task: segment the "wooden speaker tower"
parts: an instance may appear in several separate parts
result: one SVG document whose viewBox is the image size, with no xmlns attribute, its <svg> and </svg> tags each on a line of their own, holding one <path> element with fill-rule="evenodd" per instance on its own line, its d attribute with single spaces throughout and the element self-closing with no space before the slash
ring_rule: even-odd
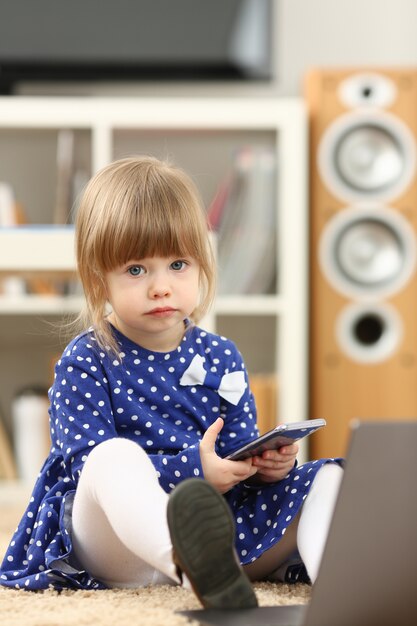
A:
<svg viewBox="0 0 417 626">
<path fill-rule="evenodd" d="M 345 455 L 351 420 L 417 420 L 417 172 L 417 70 L 350 69 L 311 71 L 307 78 L 307 99 L 310 115 L 311 141 L 311 214 L 311 305 L 310 418 L 324 417 L 329 425 L 311 438 L 312 457 Z"/>
</svg>

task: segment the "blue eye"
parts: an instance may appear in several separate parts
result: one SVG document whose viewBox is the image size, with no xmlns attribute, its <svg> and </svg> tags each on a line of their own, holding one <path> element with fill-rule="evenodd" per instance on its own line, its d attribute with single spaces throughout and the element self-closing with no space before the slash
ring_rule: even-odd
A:
<svg viewBox="0 0 417 626">
<path fill-rule="evenodd" d="M 133 276 L 138 276 L 142 274 L 143 272 L 144 271 L 142 266 L 138 265 L 134 266 L 132 266 L 128 268 L 127 272 Z"/>
<path fill-rule="evenodd" d="M 176 271 L 180 271 L 181 270 L 186 266 L 186 262 L 182 260 L 177 260 L 172 263 L 171 264 L 171 268 Z"/>
</svg>

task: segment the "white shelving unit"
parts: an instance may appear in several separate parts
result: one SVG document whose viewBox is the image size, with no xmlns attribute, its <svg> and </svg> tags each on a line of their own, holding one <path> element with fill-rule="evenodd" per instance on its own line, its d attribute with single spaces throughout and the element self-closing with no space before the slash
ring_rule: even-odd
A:
<svg viewBox="0 0 417 626">
<path fill-rule="evenodd" d="M 307 157 L 307 124 L 303 101 L 298 99 L 186 98 L 86 98 L 0 97 L 0 181 L 10 177 L 37 176 L 29 166 L 25 169 L 19 154 L 25 155 L 33 149 L 33 142 L 49 142 L 53 147 L 58 131 L 71 128 L 80 138 L 84 160 L 90 163 L 90 175 L 114 159 L 132 152 L 151 152 L 159 156 L 171 156 L 174 161 L 189 171 L 206 186 L 206 204 L 210 200 L 223 175 L 229 152 L 244 142 L 268 141 L 276 151 L 278 167 L 277 188 L 277 283 L 274 295 L 218 296 L 212 318 L 215 329 L 221 332 L 225 328 L 242 326 L 243 347 L 235 336 L 248 367 L 267 356 L 268 368 L 279 376 L 278 413 L 279 421 L 298 421 L 306 417 L 307 382 L 307 222 L 306 199 Z M 0 229 L 0 275 L 43 269 L 48 272 L 66 272 L 74 269 L 73 228 L 38 227 L 34 228 Z M 77 312 L 81 298 L 48 296 L 4 296 L 0 297 L 0 343 L 12 336 L 18 338 L 19 359 L 27 359 L 27 321 L 44 317 L 54 319 Z M 33 197 L 42 192 L 45 181 L 35 180 L 24 202 L 28 214 Z M 11 382 L 0 382 L 0 405 L 7 414 Z M 14 164 L 10 162 L 10 146 L 21 145 Z M 29 215 L 31 222 L 46 222 L 44 216 Z M 34 355 L 42 340 L 35 341 L 31 334 Z M 7 366 L 7 358 L 0 355 L 2 369 Z M 8 155 L 2 153 L 2 144 L 7 147 Z M 17 357 L 11 343 L 8 349 L 13 351 L 13 359 Z M 257 337 L 265 334 L 264 344 Z M 23 386 L 14 380 L 15 389 Z M 52 189 L 55 175 L 51 171 Z"/>
</svg>

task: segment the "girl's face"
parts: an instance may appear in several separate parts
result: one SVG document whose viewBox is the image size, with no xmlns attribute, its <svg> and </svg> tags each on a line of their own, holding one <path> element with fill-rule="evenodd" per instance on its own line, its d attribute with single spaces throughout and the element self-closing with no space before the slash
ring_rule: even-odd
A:
<svg viewBox="0 0 417 626">
<path fill-rule="evenodd" d="M 112 309 L 109 320 L 117 329 L 134 342 L 149 350 L 166 352 L 173 350 L 179 345 L 184 333 L 184 319 L 191 315 L 199 302 L 199 265 L 194 259 L 169 257 L 148 257 L 150 258 L 132 260 L 121 267 L 106 274 L 107 293 Z"/>
</svg>

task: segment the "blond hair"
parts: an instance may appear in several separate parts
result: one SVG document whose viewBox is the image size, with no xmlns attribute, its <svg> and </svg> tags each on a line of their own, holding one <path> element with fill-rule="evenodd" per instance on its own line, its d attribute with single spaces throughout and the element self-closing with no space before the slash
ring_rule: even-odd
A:
<svg viewBox="0 0 417 626">
<path fill-rule="evenodd" d="M 77 328 L 85 328 L 92 325 L 99 345 L 117 351 L 117 344 L 109 324 L 106 320 L 107 294 L 105 276 L 107 272 L 112 271 L 130 260 L 156 256 L 169 257 L 189 256 L 198 262 L 200 270 L 200 301 L 191 316 L 192 322 L 198 322 L 208 310 L 213 300 L 215 287 L 215 266 L 206 215 L 196 187 L 188 175 L 181 169 L 158 159 L 146 156 L 125 158 L 114 162 L 99 171 L 86 186 L 77 211 L 76 222 L 76 251 L 78 270 L 85 294 L 86 304 L 76 321 Z"/>
</svg>

